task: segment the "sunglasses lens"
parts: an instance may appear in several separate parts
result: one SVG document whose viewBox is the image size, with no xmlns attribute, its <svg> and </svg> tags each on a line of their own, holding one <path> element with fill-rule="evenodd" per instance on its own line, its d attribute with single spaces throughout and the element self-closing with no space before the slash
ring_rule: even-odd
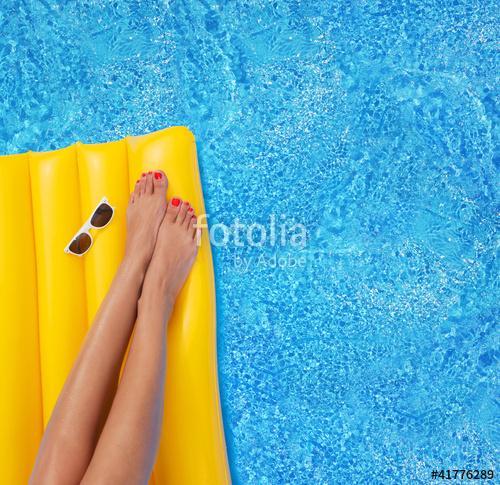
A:
<svg viewBox="0 0 500 485">
<path fill-rule="evenodd" d="M 72 253 L 80 255 L 85 253 L 90 248 L 91 244 L 91 237 L 86 233 L 82 233 L 77 236 L 72 242 L 69 247 L 69 249 Z"/>
<path fill-rule="evenodd" d="M 99 228 L 103 227 L 110 222 L 113 213 L 113 209 L 107 203 L 102 203 L 96 210 L 91 219 L 91 223 L 93 227 Z"/>
</svg>

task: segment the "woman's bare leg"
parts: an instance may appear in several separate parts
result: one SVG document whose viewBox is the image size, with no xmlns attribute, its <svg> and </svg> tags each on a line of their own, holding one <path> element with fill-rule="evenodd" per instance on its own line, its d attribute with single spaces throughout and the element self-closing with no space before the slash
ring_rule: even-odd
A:
<svg viewBox="0 0 500 485">
<path fill-rule="evenodd" d="M 125 255 L 107 295 L 103 301 L 59 397 L 44 435 L 30 481 L 31 484 L 78 484 L 88 467 L 115 393 L 122 361 L 137 315 L 137 305 L 146 271 L 153 253 L 159 228 L 166 210 L 166 198 L 167 178 L 163 172 L 154 172 L 142 177 L 131 196 L 127 213 L 127 241 Z"/>
<path fill-rule="evenodd" d="M 138 307 L 138 316 L 129 352 L 121 380 L 107 420 L 97 445 L 96 450 L 82 483 L 87 485 L 114 484 L 146 484 L 150 476 L 158 445 L 162 419 L 166 356 L 166 328 L 176 297 L 188 274 L 195 258 L 197 248 L 195 218 L 189 204 L 173 199 L 168 206 L 166 214 L 159 231 L 155 251 L 146 275 Z"/>
</svg>

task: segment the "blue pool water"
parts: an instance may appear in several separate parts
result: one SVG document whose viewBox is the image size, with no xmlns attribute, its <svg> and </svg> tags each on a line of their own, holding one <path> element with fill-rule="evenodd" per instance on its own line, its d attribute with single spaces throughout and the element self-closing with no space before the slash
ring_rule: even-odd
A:
<svg viewBox="0 0 500 485">
<path fill-rule="evenodd" d="M 0 9 L 0 153 L 53 149 L 76 141 L 97 142 L 185 123 L 196 133 L 209 221 L 213 224 L 264 224 L 269 235 L 271 214 L 287 230 L 296 222 L 308 229 L 305 247 L 293 245 L 287 232 L 284 245 L 266 240 L 262 247 L 229 244 L 214 248 L 217 283 L 219 371 L 226 432 L 233 480 L 239 484 L 399 484 L 430 483 L 432 469 L 494 469 L 498 454 L 498 411 L 499 305 L 497 247 L 498 208 L 498 118 L 499 26 L 498 5 L 494 0 L 276 1 L 79 0 L 3 0 Z"/>
</svg>

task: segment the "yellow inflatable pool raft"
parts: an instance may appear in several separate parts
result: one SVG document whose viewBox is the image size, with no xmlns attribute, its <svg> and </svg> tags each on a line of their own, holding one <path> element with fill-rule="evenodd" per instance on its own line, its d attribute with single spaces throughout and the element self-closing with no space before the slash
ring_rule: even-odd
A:
<svg viewBox="0 0 500 485">
<path fill-rule="evenodd" d="M 0 304 L 1 311 L 0 342 L 0 483 L 12 485 L 27 483 L 41 437 L 61 389 L 85 335 L 122 259 L 126 234 L 125 215 L 129 194 L 143 171 L 163 169 L 169 179 L 168 198 L 175 194 L 191 202 L 198 215 L 205 212 L 197 161 L 195 138 L 186 127 L 173 127 L 144 136 L 130 137 L 110 143 L 89 145 L 80 143 L 57 151 L 4 156 L 0 157 Z M 201 247 L 192 271 L 177 301 L 168 329 L 168 353 L 165 410 L 160 448 L 151 481 L 155 485 L 214 485 L 230 483 L 220 405 L 217 375 L 215 294 L 213 268 L 209 238 L 205 230 Z M 115 217 L 106 229 L 94 232 L 94 245 L 83 258 L 64 253 L 65 246 L 104 195 L 115 208 Z"/>
</svg>

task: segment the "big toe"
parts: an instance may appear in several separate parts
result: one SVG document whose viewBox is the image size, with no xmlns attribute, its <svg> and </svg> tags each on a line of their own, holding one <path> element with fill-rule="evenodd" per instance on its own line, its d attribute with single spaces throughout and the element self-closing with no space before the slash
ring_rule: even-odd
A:
<svg viewBox="0 0 500 485">
<path fill-rule="evenodd" d="M 165 218 L 166 217 L 167 221 L 172 223 L 176 221 L 182 205 L 182 201 L 179 198 L 175 197 L 168 202 Z"/>
<path fill-rule="evenodd" d="M 165 173 L 161 170 L 156 170 L 153 175 L 153 189 L 155 194 L 157 193 L 161 194 L 165 196 L 168 185 L 168 179 Z"/>
</svg>

